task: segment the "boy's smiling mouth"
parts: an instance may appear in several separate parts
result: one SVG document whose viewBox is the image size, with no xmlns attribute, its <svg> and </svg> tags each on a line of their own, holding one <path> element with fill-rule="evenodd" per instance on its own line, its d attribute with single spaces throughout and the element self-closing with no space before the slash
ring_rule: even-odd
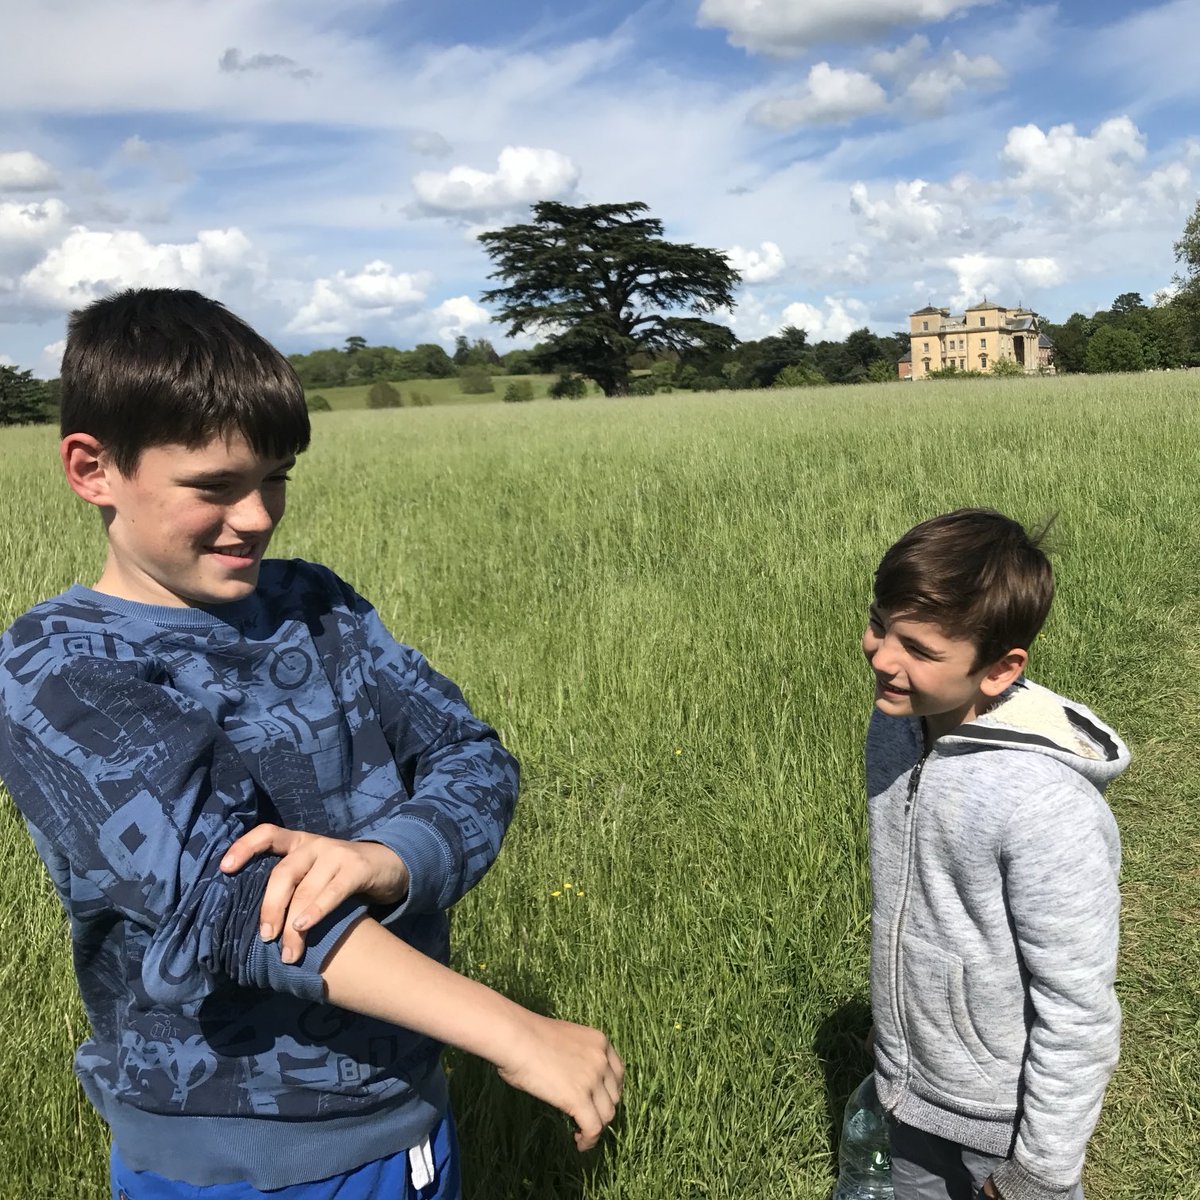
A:
<svg viewBox="0 0 1200 1200">
<path fill-rule="evenodd" d="M 212 546 L 208 548 L 209 552 L 219 557 L 238 561 L 244 563 L 252 562 L 257 556 L 259 549 L 258 543 L 240 543 L 235 545 L 221 546 Z"/>
</svg>

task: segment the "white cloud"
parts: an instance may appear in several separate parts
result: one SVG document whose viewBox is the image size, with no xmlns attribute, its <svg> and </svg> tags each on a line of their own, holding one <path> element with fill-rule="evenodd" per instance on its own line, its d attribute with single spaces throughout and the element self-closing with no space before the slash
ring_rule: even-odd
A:
<svg viewBox="0 0 1200 1200">
<path fill-rule="evenodd" d="M 786 261 L 778 245 L 770 241 L 763 241 L 759 250 L 745 249 L 738 244 L 723 252 L 740 274 L 744 283 L 753 284 L 765 282 L 775 278 L 786 268 Z"/>
<path fill-rule="evenodd" d="M 1052 257 L 1007 258 L 999 255 L 968 254 L 947 258 L 946 265 L 956 274 L 957 290 L 950 300 L 951 307 L 961 309 L 986 297 L 1013 306 L 1022 299 L 1023 288 L 1049 288 L 1063 282 L 1063 273 L 1059 263 Z"/>
<path fill-rule="evenodd" d="M 1060 284 L 1064 277 L 1061 266 L 1055 258 L 1042 256 L 1038 257 L 1019 258 L 1015 263 L 1015 273 L 1018 281 L 1039 288 L 1048 288 Z"/>
<path fill-rule="evenodd" d="M 850 207 L 852 212 L 863 217 L 869 230 L 881 240 L 922 244 L 936 241 L 948 226 L 948 214 L 945 206 L 933 198 L 933 187 L 920 178 L 895 184 L 892 199 L 871 200 L 866 184 L 860 181 L 853 184 L 850 190 Z"/>
<path fill-rule="evenodd" d="M 441 341 L 448 342 L 472 329 L 476 329 L 490 324 L 491 314 L 468 296 L 463 295 L 446 299 L 433 310 L 433 318 L 437 325 L 438 336 Z"/>
<path fill-rule="evenodd" d="M 911 76 L 917 73 L 925 63 L 931 47 L 929 39 L 923 35 L 916 34 L 907 42 L 889 51 L 881 51 L 872 55 L 869 61 L 872 70 L 879 75 L 893 78 Z"/>
<path fill-rule="evenodd" d="M 350 334 L 358 324 L 393 318 L 401 310 L 408 309 L 424 300 L 430 280 L 426 273 L 396 273 L 388 262 L 377 260 L 366 264 L 361 271 L 352 275 L 340 270 L 332 277 L 318 279 L 313 283 L 309 299 L 296 313 L 286 327 L 289 332 L 309 334 Z"/>
<path fill-rule="evenodd" d="M 804 89 L 796 96 L 776 98 L 764 101 L 752 110 L 751 117 L 758 123 L 783 130 L 802 124 L 839 124 L 882 110 L 887 104 L 887 97 L 882 87 L 869 76 L 860 72 L 831 67 L 828 62 L 820 62 L 811 69 Z"/>
<path fill-rule="evenodd" d="M 1001 157 L 1017 171 L 1010 185 L 1021 191 L 1046 193 L 1075 213 L 1092 217 L 1099 215 L 1111 222 L 1123 219 L 1131 206 L 1129 193 L 1136 165 L 1146 158 L 1145 137 L 1130 118 L 1123 116 L 1104 121 L 1090 136 L 1077 134 L 1071 123 L 1053 127 L 1046 133 L 1034 123 L 1010 129 Z"/>
<path fill-rule="evenodd" d="M 66 339 L 61 339 L 43 347 L 41 358 L 41 365 L 46 378 L 55 378 L 60 374 L 62 360 L 66 347 Z"/>
<path fill-rule="evenodd" d="M 799 55 L 815 44 L 839 41 L 864 42 L 901 26 L 940 21 L 959 12 L 994 0 L 802 0 L 702 0 L 697 19 L 700 26 L 726 29 L 730 44 L 774 56 Z"/>
<path fill-rule="evenodd" d="M 236 228 L 199 231 L 193 243 L 151 243 L 140 233 L 132 231 L 103 232 L 76 227 L 19 280 L 18 291 L 23 300 L 37 309 L 64 310 L 83 305 L 117 288 L 134 286 L 189 287 L 211 292 L 261 270 L 261 262 L 246 235 Z"/>
<path fill-rule="evenodd" d="M 789 325 L 805 330 L 810 343 L 824 340 L 841 341 L 851 332 L 868 324 L 868 310 L 862 302 L 852 298 L 844 300 L 826 295 L 823 308 L 803 302 L 794 302 L 783 309 L 781 326 Z"/>
<path fill-rule="evenodd" d="M 0 201 L 0 278 L 9 273 L 19 273 L 34 265 L 66 229 L 67 207 L 62 201 L 53 198 L 45 201 L 23 204 Z"/>
<path fill-rule="evenodd" d="M 955 49 L 943 62 L 929 66 L 911 78 L 898 102 L 901 106 L 922 116 L 940 115 L 947 110 L 952 99 L 974 85 L 997 86 L 1006 79 L 1005 71 L 994 58 L 984 55 L 971 59 Z"/>
<path fill-rule="evenodd" d="M 143 163 L 151 161 L 154 155 L 154 149 L 140 135 L 134 134 L 127 138 L 121 145 L 118 152 L 118 158 L 124 161 L 132 163 Z"/>
<path fill-rule="evenodd" d="M 468 166 L 458 165 L 445 172 L 420 171 L 413 179 L 413 187 L 421 204 L 427 211 L 460 214 L 477 214 L 521 207 L 539 200 L 561 198 L 569 195 L 576 189 L 580 176 L 580 170 L 571 159 L 555 150 L 520 146 L 506 146 L 500 153 L 496 172 L 485 172 Z"/>
<path fill-rule="evenodd" d="M 922 35 L 915 35 L 907 42 L 893 50 L 876 53 L 870 59 L 871 69 L 878 75 L 893 80 L 898 88 L 893 106 L 910 116 L 927 117 L 943 114 L 954 97 L 972 87 L 996 87 L 1006 80 L 1004 68 L 990 55 L 981 55 L 973 58 L 945 44 L 939 53 L 931 53 L 930 41 Z"/>
<path fill-rule="evenodd" d="M 30 151 L 0 152 L 0 191 L 12 192 L 53 190 L 59 186 L 58 176 L 51 165 Z"/>
<path fill-rule="evenodd" d="M 6 354 L 0 353 L 0 366 L 15 367 L 16 365 L 15 361 Z"/>
</svg>

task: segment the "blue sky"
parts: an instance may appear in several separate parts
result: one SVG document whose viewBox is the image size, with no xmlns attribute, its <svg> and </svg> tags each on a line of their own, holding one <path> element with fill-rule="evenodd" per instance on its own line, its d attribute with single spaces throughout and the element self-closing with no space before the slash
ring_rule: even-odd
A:
<svg viewBox="0 0 1200 1200">
<path fill-rule="evenodd" d="M 724 316 L 742 338 L 761 337 L 789 323 L 835 339 L 864 324 L 886 333 L 928 301 L 960 308 L 983 297 L 1031 306 L 1053 320 L 1107 306 L 1123 290 L 1151 296 L 1171 282 L 1174 243 L 1200 196 L 1200 1 L 1016 3 L 985 0 L 615 0 L 600 2 L 443 0 L 55 0 L 6 13 L 6 45 L 28 48 L 0 73 L 0 360 L 55 374 L 67 312 L 122 285 L 189 286 L 219 297 L 289 352 L 339 344 L 351 333 L 401 346 L 482 336 L 507 344 L 479 301 L 490 265 L 475 235 L 526 217 L 533 201 L 646 201 L 673 237 L 725 250 L 745 274 L 736 310 Z"/>
</svg>

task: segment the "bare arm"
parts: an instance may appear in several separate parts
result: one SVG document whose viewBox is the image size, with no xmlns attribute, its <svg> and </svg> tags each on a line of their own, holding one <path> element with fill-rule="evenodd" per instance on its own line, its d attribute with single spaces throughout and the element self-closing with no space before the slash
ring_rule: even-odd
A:
<svg viewBox="0 0 1200 1200">
<path fill-rule="evenodd" d="M 330 1003 L 403 1026 L 476 1055 L 495 1065 L 504 1081 L 547 1102 L 568 1114 L 578 1127 L 574 1140 L 581 1151 L 593 1147 L 614 1114 L 623 1083 L 624 1065 L 604 1034 L 594 1029 L 540 1016 L 420 953 L 369 918 L 361 918 L 347 932 L 321 968 Z"/>
</svg>

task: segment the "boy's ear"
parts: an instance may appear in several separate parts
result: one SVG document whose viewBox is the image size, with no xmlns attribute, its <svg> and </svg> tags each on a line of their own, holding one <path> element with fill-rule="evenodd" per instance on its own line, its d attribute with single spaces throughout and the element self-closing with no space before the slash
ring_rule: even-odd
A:
<svg viewBox="0 0 1200 1200">
<path fill-rule="evenodd" d="M 980 686 L 981 692 L 990 697 L 998 696 L 1019 678 L 1028 661 L 1028 651 L 1021 648 L 1012 648 L 988 667 Z"/>
<path fill-rule="evenodd" d="M 78 496 L 87 502 L 101 507 L 113 504 L 109 486 L 109 476 L 115 470 L 98 439 L 89 434 L 79 432 L 68 434 L 60 443 L 60 456 L 69 485 Z"/>
</svg>

